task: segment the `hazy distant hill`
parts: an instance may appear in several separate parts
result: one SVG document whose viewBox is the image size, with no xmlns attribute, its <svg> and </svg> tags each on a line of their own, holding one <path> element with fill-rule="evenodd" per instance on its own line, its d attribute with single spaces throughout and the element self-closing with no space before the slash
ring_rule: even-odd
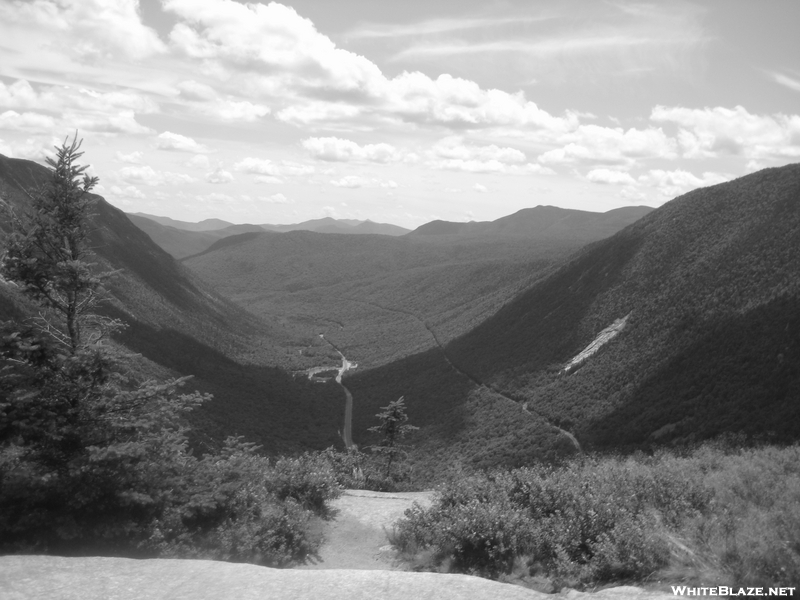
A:
<svg viewBox="0 0 800 600">
<path fill-rule="evenodd" d="M 204 251 L 216 241 L 226 237 L 252 231 L 264 231 L 261 227 L 254 225 L 229 225 L 223 228 L 198 231 L 192 231 L 178 228 L 160 223 L 150 218 L 134 214 L 127 214 L 130 221 L 149 236 L 159 246 L 175 258 L 180 259 Z"/>
<path fill-rule="evenodd" d="M 260 226 L 265 229 L 278 232 L 303 231 L 313 231 L 321 233 L 366 234 L 375 234 L 397 236 L 408 234 L 410 230 L 396 225 L 373 222 L 369 220 L 363 221 L 347 219 L 335 219 L 326 217 L 319 219 L 311 220 L 296 224 L 284 225 L 273 225 L 265 224 Z"/>
<path fill-rule="evenodd" d="M 217 230 L 227 228 L 235 224 L 218 219 L 208 219 L 198 222 L 190 222 L 172 219 L 168 217 L 159 216 L 142 213 L 130 213 L 134 216 L 150 220 L 160 224 L 166 226 L 185 231 L 198 232 L 204 232 Z"/>
<path fill-rule="evenodd" d="M 422 225 L 409 234 L 415 236 L 448 235 L 472 236 L 487 235 L 510 235 L 535 236 L 540 239 L 573 239 L 584 241 L 588 236 L 597 239 L 609 236 L 652 211 L 651 207 L 641 206 L 619 208 L 603 213 L 566 209 L 550 206 L 539 206 L 520 210 L 513 214 L 488 222 L 461 222 L 435 221 Z"/>
<path fill-rule="evenodd" d="M 442 397 L 464 415 L 462 424 L 450 425 L 446 435 L 463 442 L 480 423 L 466 421 L 474 411 L 475 380 L 513 398 L 530 413 L 574 433 L 585 447 L 642 447 L 650 444 L 703 439 L 728 432 L 786 441 L 800 438 L 800 164 L 756 173 L 681 196 L 607 239 L 593 244 L 509 303 L 495 315 L 445 347 L 448 360 L 472 380 L 472 387 L 453 369 L 446 371 L 441 353 L 430 352 L 351 377 L 348 384 L 357 399 L 354 432 L 363 426 L 381 403 L 404 394 L 410 411 L 433 430 L 444 427 L 434 408 Z M 608 342 L 583 362 L 565 369 L 602 331 Z M 508 435 L 504 433 L 493 442 L 513 456 Z M 449 451 L 437 439 L 428 439 L 428 450 Z M 486 451 L 479 445 L 472 447 L 473 456 L 482 457 Z M 608 334 L 611 324 L 621 331 L 614 337 Z M 512 412 L 507 428 L 517 427 Z"/>
<path fill-rule="evenodd" d="M 321 233 L 374 234 L 397 236 L 406 234 L 410 230 L 394 225 L 354 220 L 325 218 L 289 225 L 258 225 L 246 224 L 236 225 L 217 219 L 209 219 L 196 223 L 187 222 L 141 213 L 128 214 L 132 222 L 150 236 L 153 241 L 174 257 L 180 259 L 206 251 L 217 241 L 230 236 L 248 232 L 256 232 L 316 231 Z"/>
<path fill-rule="evenodd" d="M 291 360 L 293 364 L 304 359 L 297 353 L 300 348 L 309 354 L 329 352 L 317 339 L 300 340 L 290 330 L 266 324 L 218 294 L 154 243 L 120 211 L 97 196 L 92 241 L 99 268 L 121 270 L 109 287 L 115 301 L 105 310 L 127 322 L 129 327 L 118 337 L 128 348 L 174 373 L 196 376 L 191 384 L 215 395 L 215 400 L 203 408 L 196 418 L 203 432 L 218 440 L 233 434 L 242 434 L 274 451 L 326 446 L 336 442 L 343 401 L 335 389 L 314 384 L 273 366 Z M 46 168 L 30 161 L 6 158 L 0 155 L 0 196 L 19 210 L 29 201 L 23 190 L 34 189 L 49 176 Z M 21 319 L 28 309 L 12 285 L 0 282 L 0 319 Z M 7 224 L 0 221 L 0 239 Z"/>
<path fill-rule="evenodd" d="M 203 253 L 187 258 L 185 263 L 221 291 L 268 320 L 305 328 L 310 334 L 323 332 L 363 367 L 375 366 L 436 345 L 435 334 L 443 343 L 469 330 L 571 253 L 587 243 L 608 235 L 608 222 L 617 222 L 616 230 L 637 219 L 640 211 L 632 210 L 609 219 L 595 213 L 584 213 L 587 221 L 603 223 L 595 229 L 588 225 L 570 235 L 541 235 L 530 225 L 528 235 L 409 235 L 398 237 L 379 235 L 336 235 L 302 231 L 262 235 L 249 233 L 220 240 Z M 549 208 L 546 212 L 567 217 L 574 211 Z"/>
</svg>

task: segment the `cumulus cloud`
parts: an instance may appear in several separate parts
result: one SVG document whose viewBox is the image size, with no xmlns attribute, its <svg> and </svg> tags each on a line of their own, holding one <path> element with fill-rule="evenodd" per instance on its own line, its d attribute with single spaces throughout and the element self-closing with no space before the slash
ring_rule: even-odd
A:
<svg viewBox="0 0 800 600">
<path fill-rule="evenodd" d="M 623 171 L 619 171 L 602 168 L 591 170 L 587 175 L 586 179 L 594 183 L 607 184 L 633 184 L 636 182 L 629 173 Z"/>
<path fill-rule="evenodd" d="M 398 187 L 398 184 L 392 180 L 383 180 L 375 178 L 369 178 L 353 175 L 348 175 L 336 180 L 331 180 L 330 183 L 337 187 L 351 188 L 372 187 L 377 187 L 390 189 L 394 189 Z"/>
<path fill-rule="evenodd" d="M 63 118 L 64 123 L 79 130 L 110 134 L 129 134 L 133 135 L 154 133 L 153 129 L 142 125 L 137 122 L 133 111 L 125 110 L 114 114 L 108 115 L 96 114 L 92 115 L 86 114 L 74 114 L 66 113 Z"/>
<path fill-rule="evenodd" d="M 349 175 L 341 178 L 337 180 L 331 180 L 331 184 L 337 187 L 356 188 L 364 187 L 369 184 L 369 180 L 365 178 L 359 176 Z"/>
<path fill-rule="evenodd" d="M 425 153 L 426 159 L 425 165 L 430 168 L 479 173 L 535 174 L 544 175 L 555 174 L 552 169 L 538 164 L 526 163 L 526 156 L 522 151 L 509 147 L 500 147 L 494 144 L 482 146 L 466 143 L 462 136 L 451 136 L 440 141 Z"/>
<path fill-rule="evenodd" d="M 217 96 L 217 94 L 211 86 L 192 80 L 187 80 L 179 83 L 177 86 L 180 96 L 195 101 L 203 101 L 214 100 Z"/>
<path fill-rule="evenodd" d="M 525 162 L 526 158 L 523 152 L 510 147 L 501 148 L 495 145 L 478 146 L 465 143 L 461 136 L 453 136 L 444 139 L 433 146 L 427 153 L 427 166 L 438 169 L 459 170 L 469 172 L 520 172 L 517 166 Z"/>
<path fill-rule="evenodd" d="M 159 111 L 158 104 L 145 94 L 131 90 L 104 92 L 85 87 L 40 85 L 35 88 L 27 80 L 21 79 L 9 85 L 0 82 L 0 106 L 12 108 L 22 108 L 51 111 L 67 110 L 107 114 L 113 114 L 121 110 L 131 111 L 143 114 L 151 114 Z"/>
<path fill-rule="evenodd" d="M 210 169 L 210 162 L 207 156 L 202 154 L 198 154 L 190 159 L 185 164 L 191 167 L 206 170 Z"/>
<path fill-rule="evenodd" d="M 318 32 L 311 21 L 302 17 L 293 9 L 274 2 L 269 4 L 243 4 L 229 0 L 166 0 L 164 7 L 182 19 L 170 33 L 171 44 L 176 50 L 192 58 L 215 62 L 224 72 L 247 72 L 243 93 L 249 96 L 282 99 L 286 105 L 275 114 L 278 119 L 297 125 L 358 119 L 372 119 L 385 124 L 386 119 L 444 125 L 458 128 L 505 126 L 541 128 L 562 132 L 574 129 L 578 124 L 578 116 L 568 113 L 561 118 L 551 115 L 526 98 L 523 93 L 510 94 L 497 89 L 484 90 L 474 82 L 445 74 L 433 79 L 419 72 L 405 72 L 391 79 L 387 78 L 376 65 L 364 57 L 337 47 L 328 37 Z"/>
<path fill-rule="evenodd" d="M 111 195 L 124 198 L 141 199 L 145 199 L 146 195 L 133 185 L 122 187 L 114 185 L 109 188 L 109 191 Z"/>
<path fill-rule="evenodd" d="M 8 110 L 0 114 L 0 129 L 13 130 L 42 130 L 47 131 L 52 129 L 55 125 L 55 121 L 51 116 L 30 112 L 19 113 L 13 110 Z"/>
<path fill-rule="evenodd" d="M 117 176 L 124 181 L 142 184 L 150 186 L 171 185 L 175 185 L 192 183 L 198 180 L 186 174 L 164 171 L 157 171 L 148 165 L 136 165 L 132 166 L 124 167 L 117 172 Z"/>
<path fill-rule="evenodd" d="M 115 157 L 118 161 L 131 164 L 141 164 L 144 154 L 140 151 L 134 151 L 128 154 L 125 154 L 119 151 L 115 152 Z"/>
<path fill-rule="evenodd" d="M 233 174 L 225 170 L 221 167 L 219 167 L 213 171 L 206 174 L 205 179 L 208 182 L 214 184 L 226 184 L 232 182 L 234 179 Z"/>
<path fill-rule="evenodd" d="M 635 129 L 612 128 L 589 124 L 579 126 L 576 130 L 565 135 L 559 139 L 563 146 L 546 152 L 538 157 L 539 161 L 546 164 L 566 164 L 579 163 L 586 164 L 632 166 L 637 160 L 657 158 L 672 159 L 677 158 L 677 143 L 659 128 Z"/>
<path fill-rule="evenodd" d="M 274 204 L 289 204 L 294 202 L 281 193 L 277 193 L 270 196 L 259 196 L 258 199 L 263 202 Z"/>
<path fill-rule="evenodd" d="M 33 2 L 16 0 L 0 4 L 0 21 L 12 24 L 28 37 L 48 43 L 41 46 L 45 48 L 54 48 L 80 62 L 92 62 L 111 55 L 137 60 L 165 52 L 166 48 L 156 32 L 142 23 L 138 11 L 138 1 L 125 1 L 111 2 L 107 0 L 37 0 Z"/>
<path fill-rule="evenodd" d="M 482 193 L 488 192 L 488 188 L 481 184 L 477 183 L 472 186 L 472 190 Z"/>
<path fill-rule="evenodd" d="M 38 113 L 26 112 L 22 113 L 27 122 L 21 128 L 51 131 L 54 127 L 75 128 L 82 130 L 110 134 L 149 134 L 153 132 L 150 128 L 143 126 L 136 121 L 136 114 L 150 114 L 158 111 L 158 105 L 147 96 L 131 91 L 102 92 L 90 88 L 70 86 L 32 86 L 27 80 L 18 80 L 8 86 L 0 81 L 0 106 L 10 108 L 22 108 L 54 113 L 58 116 L 42 115 L 35 117 Z M 7 120 L 11 120 L 16 111 L 6 111 Z M 5 123 L 6 129 L 13 126 Z"/>
<path fill-rule="evenodd" d="M 674 171 L 652 170 L 638 177 L 638 183 L 648 187 L 654 188 L 664 197 L 671 198 L 687 192 L 697 188 L 718 184 L 733 179 L 732 175 L 709 172 L 704 173 L 699 177 L 688 171 L 679 169 Z"/>
<path fill-rule="evenodd" d="M 290 161 L 283 161 L 276 163 L 269 159 L 261 159 L 254 157 L 247 157 L 234 165 L 234 169 L 240 172 L 264 176 L 269 176 L 277 178 L 287 176 L 299 176 L 312 174 L 315 170 L 313 166 L 297 163 Z"/>
<path fill-rule="evenodd" d="M 253 178 L 254 183 L 265 184 L 282 184 L 283 180 L 277 177 L 272 176 L 268 175 L 258 175 Z"/>
<path fill-rule="evenodd" d="M 205 153 L 209 151 L 204 145 L 200 144 L 193 139 L 189 137 L 167 131 L 157 135 L 156 147 L 163 150 L 184 152 L 201 153 Z"/>
<path fill-rule="evenodd" d="M 750 114 L 742 105 L 731 109 L 721 107 L 698 109 L 656 106 L 651 113 L 651 120 L 675 123 L 680 127 L 678 137 L 685 158 L 710 158 L 725 155 L 741 156 L 748 159 L 795 159 L 800 157 L 800 116 L 779 114 L 772 116 Z"/>
<path fill-rule="evenodd" d="M 393 145 L 384 143 L 360 145 L 352 141 L 335 137 L 327 137 L 323 138 L 311 137 L 302 142 L 303 147 L 314 157 L 323 160 L 336 162 L 363 161 L 386 163 L 399 159 L 400 155 Z"/>
<path fill-rule="evenodd" d="M 13 140 L 3 143 L 0 152 L 10 157 L 42 161 L 46 158 L 54 156 L 54 146 L 60 146 L 62 141 L 55 138 L 46 141 L 41 137 L 34 137 L 23 140 Z"/>
</svg>

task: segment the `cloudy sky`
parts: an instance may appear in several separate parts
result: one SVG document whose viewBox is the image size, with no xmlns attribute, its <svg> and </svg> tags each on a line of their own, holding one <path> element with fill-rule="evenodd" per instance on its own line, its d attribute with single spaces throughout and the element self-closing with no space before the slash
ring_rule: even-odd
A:
<svg viewBox="0 0 800 600">
<path fill-rule="evenodd" d="M 716 183 L 766 167 L 800 161 L 800 3 L 795 0 L 723 0 L 651 2 L 583 0 L 286 0 L 286 4 L 227 0 L 0 0 L 0 154 L 41 161 L 52 146 L 77 130 L 84 139 L 85 159 L 102 181 L 99 192 L 121 209 L 194 221 L 215 216 L 232 222 L 289 223 L 327 216 L 378 221 L 413 227 L 434 219 L 487 221 L 539 203 L 599 211 L 627 205 L 658 205 L 695 187 Z"/>
</svg>

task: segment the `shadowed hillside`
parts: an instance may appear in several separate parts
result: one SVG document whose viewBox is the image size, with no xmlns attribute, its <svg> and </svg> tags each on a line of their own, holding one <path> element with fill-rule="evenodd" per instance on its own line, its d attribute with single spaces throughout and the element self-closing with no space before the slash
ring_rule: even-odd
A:
<svg viewBox="0 0 800 600">
<path fill-rule="evenodd" d="M 443 351 L 432 350 L 377 369 L 350 375 L 347 384 L 355 396 L 354 435 L 358 440 L 380 404 L 404 394 L 410 413 L 421 426 L 415 458 L 429 469 L 446 456 L 477 464 L 522 464 L 530 455 L 568 449 L 555 425 L 575 434 L 584 447 L 620 448 L 703 439 L 729 432 L 786 441 L 800 438 L 800 201 L 800 164 L 764 171 L 727 183 L 691 192 L 665 205 L 608 239 L 590 245 L 565 264 L 530 287 L 473 330 L 446 345 Z M 597 351 L 568 371 L 564 368 L 611 325 L 616 325 L 616 336 L 605 335 Z M 537 423 L 538 431 L 519 435 Z"/>
<path fill-rule="evenodd" d="M 767 170 L 727 183 L 695 191 L 678 198 L 615 235 L 588 248 L 563 267 L 503 308 L 499 313 L 447 347 L 452 359 L 464 370 L 502 390 L 574 433 L 584 442 L 603 447 L 706 438 L 727 431 L 789 439 L 800 437 L 800 323 L 797 316 L 800 287 L 800 164 Z M 619 335 L 568 375 L 561 372 L 564 365 L 590 343 L 600 331 L 625 315 L 631 315 Z"/>
<path fill-rule="evenodd" d="M 273 451 L 323 447 L 336 443 L 341 408 L 338 404 L 340 393 L 332 386 L 313 385 L 271 365 L 300 366 L 304 361 L 316 364 L 321 358 L 313 354 L 320 341 L 299 339 L 292 332 L 268 325 L 215 292 L 153 242 L 121 212 L 96 195 L 91 240 L 99 270 L 119 270 L 108 286 L 112 298 L 105 311 L 129 324 L 118 338 L 127 348 L 173 373 L 195 376 L 189 385 L 215 395 L 214 401 L 201 408 L 194 417 L 201 425 L 201 438 L 219 440 L 228 435 L 241 434 Z M 16 211 L 23 210 L 29 199 L 25 190 L 36 190 L 49 176 L 47 168 L 32 162 L 0 156 L 0 194 Z M 0 318 L 19 320 L 32 313 L 12 284 L 0 283 Z M 300 348 L 311 358 L 299 356 Z M 158 367 L 143 367 L 151 373 Z M 4 220 L 0 225 L 5 230 L 8 225 Z"/>
</svg>

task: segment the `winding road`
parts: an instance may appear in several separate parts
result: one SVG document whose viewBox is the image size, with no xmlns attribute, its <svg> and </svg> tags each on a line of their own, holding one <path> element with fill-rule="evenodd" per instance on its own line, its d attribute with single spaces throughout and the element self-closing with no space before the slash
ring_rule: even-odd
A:
<svg viewBox="0 0 800 600">
<path fill-rule="evenodd" d="M 345 300 L 365 304 L 382 310 L 406 315 L 418 321 L 429 333 L 448 365 L 455 371 L 469 380 L 475 385 L 491 392 L 501 398 L 519 407 L 520 403 L 506 395 L 492 386 L 481 381 L 474 376 L 455 365 L 448 355 L 445 348 L 438 338 L 436 334 L 426 321 L 410 311 L 383 306 L 376 303 L 345 297 L 339 297 Z M 521 407 L 523 412 L 537 417 L 566 437 L 577 452 L 582 454 L 582 448 L 576 437 L 570 432 L 554 424 L 542 414 L 529 408 L 529 404 L 525 402 Z M 345 389 L 348 399 L 346 410 L 346 426 L 351 428 L 352 406 L 352 396 L 345 386 L 341 386 Z M 330 341 L 326 340 L 341 355 L 344 361 L 344 355 Z M 336 381 L 341 384 L 341 371 Z M 352 445 L 351 439 L 348 447 Z"/>
<path fill-rule="evenodd" d="M 345 414 L 342 438 L 347 449 L 351 449 L 354 445 L 352 439 L 352 423 L 353 401 L 352 393 L 342 382 L 342 377 L 344 373 L 350 369 L 357 367 L 357 364 L 349 362 L 340 349 L 324 337 L 324 334 L 319 334 L 320 338 L 331 346 L 341 357 L 342 363 L 334 380 L 341 386 L 345 393 L 346 399 Z M 317 368 L 321 369 L 331 370 L 326 368 Z"/>
</svg>

